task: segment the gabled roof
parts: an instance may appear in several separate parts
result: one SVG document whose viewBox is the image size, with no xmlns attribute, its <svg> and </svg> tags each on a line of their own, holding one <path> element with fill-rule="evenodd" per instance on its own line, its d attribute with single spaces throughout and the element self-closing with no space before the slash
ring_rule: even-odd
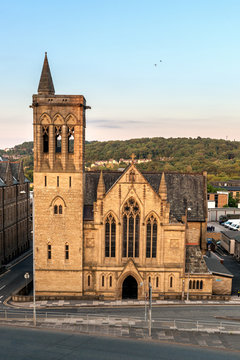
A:
<svg viewBox="0 0 240 360">
<path fill-rule="evenodd" d="M 165 178 L 167 189 L 167 199 L 170 204 L 170 215 L 174 216 L 178 221 L 182 221 L 182 216 L 186 214 L 186 208 L 192 208 L 188 212 L 188 221 L 204 221 L 207 216 L 206 212 L 205 183 L 204 176 L 200 174 L 165 173 Z M 85 174 L 85 196 L 84 201 L 85 205 L 93 205 L 97 198 L 97 188 L 100 172 L 94 171 L 90 171 Z M 123 174 L 122 172 L 112 172 L 103 172 L 103 176 L 106 193 L 118 180 Z M 159 186 L 162 174 L 163 173 L 159 173 L 141 172 L 141 173 L 158 195 Z"/>
<path fill-rule="evenodd" d="M 13 185 L 23 182 L 25 183 L 30 181 L 24 177 L 23 169 L 20 161 L 16 162 L 2 161 L 0 161 L 0 187 L 5 186 L 7 186 L 7 176 L 8 166 L 10 167 L 11 177 L 11 181 Z"/>
<path fill-rule="evenodd" d="M 42 71 L 38 88 L 38 94 L 41 95 L 45 95 L 43 94 L 50 95 L 54 95 L 55 93 L 55 91 L 49 66 L 47 57 L 47 53 L 45 52 L 44 64 L 43 65 Z"/>
</svg>

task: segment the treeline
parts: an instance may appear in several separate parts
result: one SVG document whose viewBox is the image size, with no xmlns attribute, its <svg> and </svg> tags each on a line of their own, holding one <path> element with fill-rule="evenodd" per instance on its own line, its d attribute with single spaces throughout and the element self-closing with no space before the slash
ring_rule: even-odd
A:
<svg viewBox="0 0 240 360">
<path fill-rule="evenodd" d="M 152 171 L 164 171 L 197 172 L 201 172 L 205 170 L 208 172 L 210 181 L 221 179 L 226 180 L 230 178 L 240 178 L 240 142 L 236 141 L 230 141 L 206 138 L 168 138 L 156 137 L 154 138 L 148 138 L 134 139 L 123 141 L 108 141 L 102 142 L 96 141 L 90 142 L 86 142 L 86 148 L 85 157 L 87 166 L 98 160 L 105 160 L 114 159 L 118 161 L 122 158 L 126 159 L 130 159 L 132 153 L 134 153 L 137 159 L 147 158 L 153 161 L 137 165 L 141 170 Z M 24 164 L 27 172 L 32 170 L 33 156 L 33 142 L 26 142 L 16 146 L 7 152 L 0 150 L 0 155 L 5 156 L 6 154 L 10 158 L 20 154 L 24 159 Z"/>
</svg>

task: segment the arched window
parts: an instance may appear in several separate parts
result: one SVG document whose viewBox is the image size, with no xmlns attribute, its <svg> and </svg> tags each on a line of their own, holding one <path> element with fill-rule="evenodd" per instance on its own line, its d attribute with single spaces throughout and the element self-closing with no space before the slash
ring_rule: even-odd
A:
<svg viewBox="0 0 240 360">
<path fill-rule="evenodd" d="M 59 214 L 62 214 L 62 205 L 59 205 Z"/>
<path fill-rule="evenodd" d="M 62 147 L 62 130 L 61 126 L 55 126 L 55 152 L 57 153 L 61 153 Z"/>
<path fill-rule="evenodd" d="M 87 279 L 87 283 L 89 287 L 91 283 L 91 279 L 90 275 L 88 275 Z"/>
<path fill-rule="evenodd" d="M 58 206 L 56 205 L 54 205 L 54 214 L 58 214 Z"/>
<path fill-rule="evenodd" d="M 102 276 L 102 287 L 104 287 L 104 276 Z"/>
<path fill-rule="evenodd" d="M 171 289 L 173 286 L 173 278 L 174 277 L 170 276 L 170 280 L 169 285 Z"/>
<path fill-rule="evenodd" d="M 68 127 L 68 152 L 70 153 L 74 153 L 74 127 L 72 126 L 73 127 Z"/>
<path fill-rule="evenodd" d="M 138 205 L 136 201 L 131 197 L 125 204 L 123 208 L 123 230 L 122 257 L 139 257 L 139 236 L 140 230 L 139 232 L 140 222 L 140 210 Z"/>
<path fill-rule="evenodd" d="M 203 287 L 203 281 L 201 279 L 200 284 L 200 288 L 202 291 Z"/>
<path fill-rule="evenodd" d="M 156 218 L 152 215 L 147 221 L 147 230 L 146 249 L 146 257 L 149 258 L 156 258 L 157 240 L 157 222 Z"/>
<path fill-rule="evenodd" d="M 115 253 L 116 235 L 116 222 L 114 218 L 111 214 L 109 214 L 105 222 L 105 257 L 115 257 Z"/>
<path fill-rule="evenodd" d="M 189 289 L 192 289 L 192 280 L 190 280 L 189 283 Z"/>
<path fill-rule="evenodd" d="M 160 278 L 156 277 L 156 288 L 158 288 L 159 284 L 159 279 Z"/>
<path fill-rule="evenodd" d="M 49 149 L 49 128 L 48 126 L 44 126 L 42 127 L 42 131 L 43 147 L 43 151 L 44 153 L 48 153 Z"/>
<path fill-rule="evenodd" d="M 196 289 L 199 289 L 199 280 L 197 280 L 196 287 Z"/>
<path fill-rule="evenodd" d="M 196 289 L 196 283 L 194 279 L 193 282 L 193 289 Z"/>
<path fill-rule="evenodd" d="M 112 287 L 112 276 L 110 276 L 109 279 L 109 287 Z"/>
</svg>

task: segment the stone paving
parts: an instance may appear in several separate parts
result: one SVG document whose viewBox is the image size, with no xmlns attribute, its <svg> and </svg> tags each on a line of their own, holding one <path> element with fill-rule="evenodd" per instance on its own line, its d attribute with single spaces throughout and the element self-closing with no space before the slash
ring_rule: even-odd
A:
<svg viewBox="0 0 240 360">
<path fill-rule="evenodd" d="M 74 300 L 68 300 L 70 301 L 60 300 L 48 301 L 36 301 L 36 308 L 47 308 L 82 307 L 112 307 L 117 306 L 115 307 L 124 306 L 144 306 L 146 301 L 132 300 L 127 300 L 105 301 L 100 301 L 92 300 L 94 301 Z M 179 300 L 170 301 L 168 300 L 160 300 L 152 301 L 153 306 L 156 305 L 200 305 L 198 304 L 207 305 L 232 305 L 236 304 L 240 305 L 240 298 L 236 296 L 232 296 L 229 301 L 217 301 L 209 300 L 197 301 L 188 300 L 183 301 Z M 14 302 L 10 300 L 8 304 L 17 308 L 32 308 L 34 303 L 30 302 Z"/>
</svg>

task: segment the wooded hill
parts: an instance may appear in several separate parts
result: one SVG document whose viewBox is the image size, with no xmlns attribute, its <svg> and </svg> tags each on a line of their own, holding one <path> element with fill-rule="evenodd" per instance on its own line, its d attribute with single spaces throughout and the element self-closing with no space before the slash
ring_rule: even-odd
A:
<svg viewBox="0 0 240 360">
<path fill-rule="evenodd" d="M 219 139 L 201 138 L 168 138 L 156 137 L 154 138 L 146 138 L 134 139 L 123 141 L 108 141 L 102 142 L 96 141 L 90 142 L 86 142 L 86 152 L 85 157 L 87 166 L 98 160 L 105 160 L 114 159 L 118 161 L 122 158 L 126 159 L 130 159 L 132 153 L 135 153 L 137 159 L 148 158 L 153 160 L 150 162 L 137 165 L 141 170 L 154 171 L 161 171 L 200 172 L 205 170 L 208 172 L 210 181 L 221 179 L 226 180 L 232 178 L 240 178 L 240 142 Z M 26 142 L 21 145 L 16 146 L 7 152 L 0 150 L 0 155 L 5 156 L 12 156 L 21 155 L 24 159 L 24 164 L 27 170 L 32 170 L 32 142 Z"/>
</svg>

